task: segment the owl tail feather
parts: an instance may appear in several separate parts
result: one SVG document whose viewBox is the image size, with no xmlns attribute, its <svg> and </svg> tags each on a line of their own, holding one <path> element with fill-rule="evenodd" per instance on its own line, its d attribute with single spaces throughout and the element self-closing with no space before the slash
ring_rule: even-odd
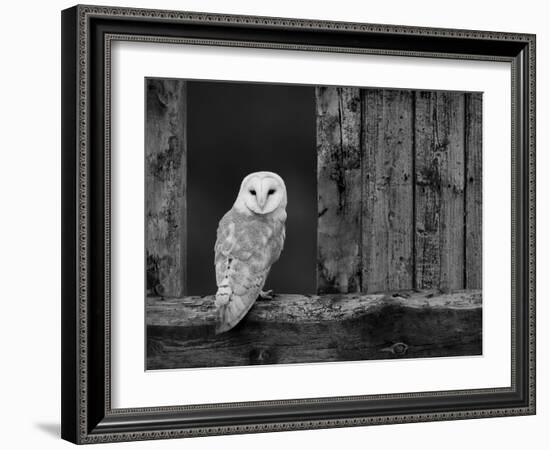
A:
<svg viewBox="0 0 550 450">
<path fill-rule="evenodd" d="M 246 302 L 242 297 L 231 292 L 229 287 L 221 285 L 216 294 L 217 322 L 215 332 L 218 334 L 226 332 L 235 327 L 248 312 L 253 305 L 254 302 Z"/>
<path fill-rule="evenodd" d="M 244 318 L 251 308 L 256 300 L 263 286 L 268 271 L 265 271 L 252 275 L 249 270 L 243 263 L 232 258 L 228 258 L 224 275 L 218 285 L 218 289 L 216 293 L 215 303 L 217 311 L 217 318 L 216 335 L 231 330 Z"/>
</svg>

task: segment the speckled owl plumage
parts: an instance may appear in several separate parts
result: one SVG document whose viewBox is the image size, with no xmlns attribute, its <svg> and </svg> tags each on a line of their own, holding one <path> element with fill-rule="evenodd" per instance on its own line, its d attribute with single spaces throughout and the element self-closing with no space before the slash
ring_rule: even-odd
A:
<svg viewBox="0 0 550 450">
<path fill-rule="evenodd" d="M 253 305 L 262 291 L 271 267 L 278 259 L 282 251 L 285 237 L 286 203 L 286 189 L 282 180 L 279 176 L 270 172 L 259 172 L 245 177 L 235 205 L 222 218 L 219 223 L 215 248 L 215 267 L 218 289 L 216 295 L 216 305 L 218 316 L 217 333 L 226 332 L 240 322 Z M 264 214 L 259 214 L 243 206 L 243 202 L 238 200 L 243 195 L 250 195 L 242 190 L 246 189 L 246 180 L 254 179 L 254 175 L 258 177 L 257 186 L 279 182 L 282 193 L 280 203 L 271 211 Z"/>
</svg>

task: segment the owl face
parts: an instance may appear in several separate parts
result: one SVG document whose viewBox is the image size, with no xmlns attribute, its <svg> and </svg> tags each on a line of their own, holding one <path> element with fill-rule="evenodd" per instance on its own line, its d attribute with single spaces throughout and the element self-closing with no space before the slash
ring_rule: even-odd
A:
<svg viewBox="0 0 550 450">
<path fill-rule="evenodd" d="M 286 188 L 284 182 L 280 176 L 272 172 L 255 172 L 245 177 L 241 185 L 240 192 L 234 205 L 240 210 L 247 210 L 256 214 L 264 215 L 272 212 L 281 207 L 286 207 L 287 199 Z"/>
</svg>

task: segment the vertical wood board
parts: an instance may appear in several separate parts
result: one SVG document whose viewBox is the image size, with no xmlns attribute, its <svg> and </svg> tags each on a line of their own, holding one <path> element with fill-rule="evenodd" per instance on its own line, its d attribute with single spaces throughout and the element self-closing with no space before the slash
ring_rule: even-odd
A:
<svg viewBox="0 0 550 450">
<path fill-rule="evenodd" d="M 186 238 L 186 134 L 185 128 L 186 116 L 186 86 L 183 80 L 146 79 L 146 123 L 145 142 L 146 240 L 147 289 L 149 295 L 170 296 L 182 296 L 185 290 Z"/>
<path fill-rule="evenodd" d="M 362 183 L 361 162 L 361 107 L 360 88 L 316 87 L 317 124 L 318 184 L 318 255 L 317 284 L 319 293 L 347 292 L 358 292 L 361 288 L 361 235 L 361 188 Z"/>
<path fill-rule="evenodd" d="M 465 98 L 465 165 L 466 169 L 465 190 L 465 278 L 464 283 L 466 288 L 482 289 L 482 93 L 466 93 Z"/>
<path fill-rule="evenodd" d="M 442 289 L 452 289 L 463 288 L 464 282 L 464 95 L 461 93 L 420 91 L 415 93 L 415 248 L 416 288 L 438 287 Z"/>
<path fill-rule="evenodd" d="M 413 95 L 412 91 L 369 89 L 363 91 L 364 98 L 363 133 L 364 170 L 362 221 L 363 252 L 362 269 L 362 290 L 366 293 L 385 291 L 395 289 L 408 289 L 413 287 L 413 176 Z"/>
</svg>

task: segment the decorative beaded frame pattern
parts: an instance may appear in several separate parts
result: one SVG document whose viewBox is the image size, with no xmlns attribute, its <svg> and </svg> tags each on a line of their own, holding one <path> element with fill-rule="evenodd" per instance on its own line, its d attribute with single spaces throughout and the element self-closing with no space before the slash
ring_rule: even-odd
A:
<svg viewBox="0 0 550 450">
<path fill-rule="evenodd" d="M 77 134 L 78 142 L 77 169 L 78 211 L 77 228 L 78 319 L 77 323 L 78 361 L 77 383 L 78 443 L 92 443 L 263 432 L 400 423 L 449 420 L 535 414 L 535 85 L 535 35 L 525 34 L 357 23 L 248 16 L 243 16 L 96 6 L 77 6 L 78 61 L 77 80 Z M 529 87 L 528 103 L 529 113 L 527 130 L 528 136 L 528 215 L 526 222 L 528 229 L 528 309 L 528 407 L 503 408 L 450 411 L 444 412 L 298 421 L 231 426 L 220 426 L 97 434 L 88 433 L 87 373 L 88 361 L 88 266 L 89 238 L 88 234 L 89 138 L 87 131 L 89 124 L 88 111 L 89 103 L 88 70 L 89 61 L 88 46 L 89 36 L 88 27 L 89 19 L 95 17 L 126 17 L 182 23 L 239 24 L 267 26 L 289 29 L 308 29 L 388 33 L 409 36 L 430 36 L 503 41 L 520 41 L 528 44 L 529 79 L 525 81 Z M 104 37 L 105 55 L 105 171 L 104 175 L 105 203 L 105 293 L 106 304 L 105 319 L 105 381 L 105 417 L 131 413 L 137 415 L 149 412 L 170 412 L 228 406 L 287 405 L 356 399 L 418 398 L 437 395 L 465 395 L 513 391 L 516 380 L 515 366 L 516 346 L 512 339 L 512 385 L 508 388 L 447 391 L 363 396 L 283 400 L 260 402 L 123 409 L 112 409 L 110 398 L 110 185 L 110 103 L 111 45 L 113 41 L 133 41 L 178 44 L 207 45 L 349 53 L 377 54 L 402 56 L 503 61 L 512 63 L 512 95 L 516 87 L 515 77 L 516 70 L 514 58 L 443 53 L 350 48 L 219 40 L 212 40 L 111 34 Z M 513 249 L 512 260 L 512 307 L 517 300 L 515 294 L 516 263 Z M 512 250 L 514 245 L 517 212 L 512 201 Z M 516 124 L 512 119 L 512 155 L 519 150 L 515 146 Z M 512 313 L 512 337 L 516 326 L 516 317 Z M 512 177 L 512 196 L 516 191 L 515 177 Z M 512 118 L 517 106 L 512 101 Z"/>
</svg>

